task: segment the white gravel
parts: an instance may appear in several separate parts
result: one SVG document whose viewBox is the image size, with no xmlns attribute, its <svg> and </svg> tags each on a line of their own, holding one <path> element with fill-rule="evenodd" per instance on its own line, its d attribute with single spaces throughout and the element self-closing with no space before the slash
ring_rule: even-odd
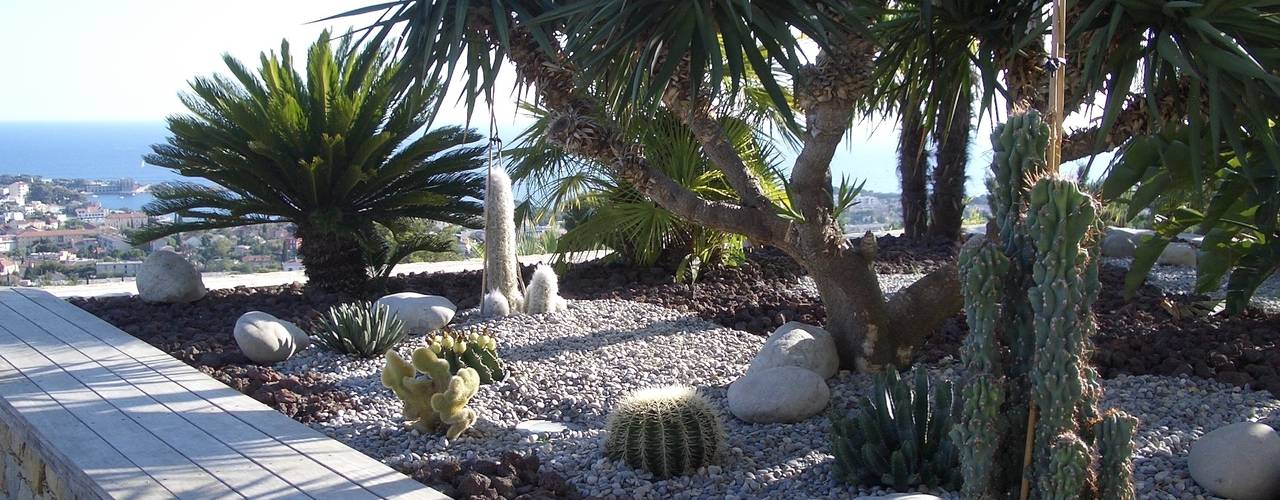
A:
<svg viewBox="0 0 1280 500">
<path fill-rule="evenodd" d="M 505 382 L 483 387 L 471 403 L 481 418 L 474 428 L 450 444 L 439 436 L 421 436 L 405 430 L 400 414 L 401 403 L 379 383 L 380 360 L 358 360 L 313 347 L 276 366 L 283 372 L 316 371 L 352 394 L 363 407 L 313 427 L 391 465 L 418 467 L 434 460 L 486 458 L 497 459 L 503 451 L 538 452 L 545 467 L 560 473 L 589 498 L 844 498 L 883 491 L 838 485 L 832 478 L 828 420 L 823 414 L 797 424 L 743 424 L 724 412 L 728 449 L 721 464 L 690 476 L 661 481 L 603 458 L 601 440 L 609 409 L 630 390 L 676 382 L 699 388 L 714 404 L 724 409 L 727 385 L 741 374 L 764 339 L 703 321 L 693 316 L 641 302 L 607 301 L 571 301 L 568 312 L 482 321 L 464 312 L 457 321 L 466 328 L 487 328 L 497 335 L 500 353 L 513 374 Z M 1140 417 L 1135 466 L 1142 498 L 1203 498 L 1204 492 L 1187 476 L 1185 455 L 1194 438 L 1221 425 L 1244 420 L 1280 420 L 1280 403 L 1267 393 L 1247 391 L 1199 378 L 1127 377 L 1106 381 L 1106 405 L 1121 408 Z M 835 407 L 854 408 L 870 386 L 871 376 L 842 372 L 830 382 Z M 515 424 L 532 418 L 563 422 L 570 430 L 538 439 L 515 430 Z M 397 350 L 405 355 L 423 344 L 421 337 L 405 341 Z M 955 378 L 958 364 L 933 368 L 939 377 Z M 905 277 L 881 280 L 888 292 L 911 280 Z"/>
</svg>

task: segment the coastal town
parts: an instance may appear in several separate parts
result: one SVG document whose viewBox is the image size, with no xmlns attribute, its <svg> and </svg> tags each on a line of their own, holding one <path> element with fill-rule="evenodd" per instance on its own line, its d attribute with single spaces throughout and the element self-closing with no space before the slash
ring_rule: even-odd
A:
<svg viewBox="0 0 1280 500">
<path fill-rule="evenodd" d="M 85 283 L 97 280 L 124 279 L 135 276 L 146 255 L 157 248 L 170 247 L 198 263 L 205 272 L 251 272 L 298 269 L 296 242 L 285 223 L 193 233 L 157 240 L 142 246 L 133 246 L 128 239 L 129 232 L 158 220 L 140 211 L 104 207 L 95 197 L 106 195 L 143 195 L 148 187 L 129 178 L 110 180 L 61 179 L 8 175 L 0 177 L 0 285 L 40 286 Z"/>
</svg>

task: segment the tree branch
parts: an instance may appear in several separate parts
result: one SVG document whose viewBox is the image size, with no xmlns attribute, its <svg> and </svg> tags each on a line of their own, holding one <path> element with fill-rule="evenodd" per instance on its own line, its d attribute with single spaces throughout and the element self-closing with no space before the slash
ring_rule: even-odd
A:
<svg viewBox="0 0 1280 500">
<path fill-rule="evenodd" d="M 796 160 L 791 173 L 791 183 L 795 198 L 793 205 L 799 207 L 806 220 L 812 223 L 826 223 L 833 215 L 831 160 L 846 131 L 851 127 L 857 99 L 869 91 L 874 82 L 873 77 L 876 45 L 873 41 L 856 34 L 849 34 L 839 46 L 839 51 L 819 53 L 815 64 L 806 66 L 797 77 L 795 96 L 797 103 L 804 112 L 807 126 L 804 146 Z"/>
<path fill-rule="evenodd" d="M 706 108 L 692 103 L 685 99 L 680 98 L 680 93 L 673 90 L 680 84 L 674 80 L 663 97 L 664 104 L 684 122 L 702 146 L 703 151 L 724 175 L 729 184 L 738 194 L 744 206 L 772 213 L 774 204 L 765 196 L 757 178 L 751 174 L 734 147 L 729 141 L 718 121 L 711 117 Z"/>
</svg>

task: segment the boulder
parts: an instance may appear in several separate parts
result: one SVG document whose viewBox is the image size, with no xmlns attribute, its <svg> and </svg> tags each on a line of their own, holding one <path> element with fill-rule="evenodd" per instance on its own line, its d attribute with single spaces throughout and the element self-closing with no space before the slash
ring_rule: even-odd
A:
<svg viewBox="0 0 1280 500">
<path fill-rule="evenodd" d="M 729 411 L 736 417 L 746 422 L 759 423 L 788 423 L 801 421 L 817 414 L 825 409 L 830 399 L 830 391 L 823 377 L 808 369 L 794 366 L 781 366 L 767 369 L 751 370 L 729 386 L 727 395 Z"/>
<path fill-rule="evenodd" d="M 826 379 L 835 375 L 839 368 L 839 360 L 833 337 L 822 328 L 798 322 L 788 322 L 777 329 L 767 340 L 749 367 L 750 371 L 786 366 L 795 366 L 808 369 L 815 372 Z"/>
<path fill-rule="evenodd" d="M 1197 251 L 1191 244 L 1183 242 L 1173 242 L 1168 244 L 1157 260 L 1157 264 L 1162 264 L 1186 267 L 1196 267 L 1197 261 Z"/>
<path fill-rule="evenodd" d="M 892 494 L 873 496 L 860 496 L 855 498 L 855 500 L 941 500 L 940 497 L 933 495 L 921 493 L 894 493 Z"/>
<path fill-rule="evenodd" d="M 253 362 L 261 364 L 270 364 L 285 360 L 296 352 L 310 346 L 310 338 L 304 331 L 291 322 L 281 320 L 268 313 L 257 311 L 251 311 L 242 315 L 237 321 L 234 328 L 234 338 L 242 353 Z"/>
<path fill-rule="evenodd" d="M 186 303 L 195 301 L 204 297 L 207 291 L 200 273 L 193 265 L 180 255 L 170 250 L 163 249 L 152 253 L 144 262 L 137 274 L 136 285 L 140 297 L 143 301 L 153 303 Z"/>
<path fill-rule="evenodd" d="M 1280 498 L 1280 434 L 1267 425 L 1251 422 L 1244 422 L 1227 425 L 1204 435 L 1192 445 L 1188 459 L 1190 476 L 1201 486 L 1213 495 L 1238 500 L 1263 500 Z"/>
<path fill-rule="evenodd" d="M 1107 228 L 1101 244 L 1103 257 L 1132 258 L 1136 249 L 1144 238 L 1155 233 L 1150 230 L 1138 229 L 1112 226 Z"/>
<path fill-rule="evenodd" d="M 375 305 L 384 305 L 404 323 L 407 332 L 415 334 L 425 334 L 442 328 L 451 321 L 456 311 L 456 307 L 451 301 L 444 297 L 435 295 L 427 295 L 411 292 L 402 292 L 385 296 L 377 300 Z"/>
</svg>

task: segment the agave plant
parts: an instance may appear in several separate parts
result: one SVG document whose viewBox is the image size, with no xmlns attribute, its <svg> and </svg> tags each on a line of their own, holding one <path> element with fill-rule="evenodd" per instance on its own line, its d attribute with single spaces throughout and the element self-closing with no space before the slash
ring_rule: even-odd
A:
<svg viewBox="0 0 1280 500">
<path fill-rule="evenodd" d="M 353 302 L 333 306 L 321 318 L 321 329 L 316 335 L 316 340 L 319 344 L 339 352 L 366 358 L 380 357 L 406 337 L 406 330 L 403 322 L 393 314 L 385 304 L 375 305 L 369 302 Z"/>
<path fill-rule="evenodd" d="M 192 114 L 168 117 L 168 144 L 155 145 L 146 162 L 209 182 L 164 184 L 152 191 L 157 199 L 144 208 L 151 215 L 178 215 L 174 222 L 150 225 L 131 235 L 133 242 L 145 242 L 181 232 L 279 222 L 293 222 L 309 284 L 322 288 L 358 292 L 367 283 L 372 262 L 363 242 L 376 225 L 395 228 L 406 218 L 444 221 L 472 227 L 478 226 L 483 182 L 476 172 L 482 165 L 482 147 L 468 145 L 480 138 L 476 133 L 452 126 L 423 131 L 441 94 L 430 84 L 404 89 L 396 82 L 404 67 L 390 57 L 390 49 L 374 44 L 358 47 L 347 37 L 334 50 L 327 31 L 308 49 L 305 68 L 296 68 L 288 42 L 283 42 L 279 53 L 264 54 L 257 74 L 229 55 L 223 59 L 232 75 L 194 78 L 191 93 L 180 96 Z"/>
<path fill-rule="evenodd" d="M 927 372 L 918 366 L 913 372 L 913 383 L 900 379 L 896 370 L 891 367 L 876 377 L 874 389 L 864 405 L 852 415 L 846 416 L 833 412 L 830 417 L 833 425 L 833 448 L 837 478 L 853 484 L 882 485 L 901 490 L 920 485 L 953 489 L 960 484 L 959 454 L 949 435 L 959 408 L 950 381 L 931 385 Z"/>
</svg>

